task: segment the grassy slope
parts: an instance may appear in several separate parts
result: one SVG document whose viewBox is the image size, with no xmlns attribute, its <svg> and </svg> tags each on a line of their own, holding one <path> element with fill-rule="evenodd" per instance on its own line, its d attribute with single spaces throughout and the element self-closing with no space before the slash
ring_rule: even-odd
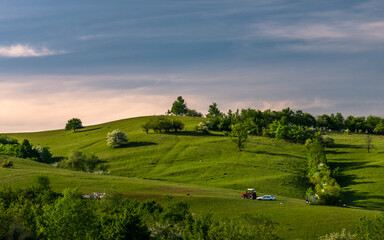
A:
<svg viewBox="0 0 384 240">
<path fill-rule="evenodd" d="M 305 160 L 305 151 L 303 146 L 287 143 L 266 138 L 257 137 L 251 138 L 246 150 L 241 152 L 237 151 L 235 144 L 228 138 L 219 133 L 215 133 L 211 135 L 201 135 L 192 130 L 202 119 L 184 117 L 180 118 L 186 125 L 186 130 L 180 133 L 160 134 L 151 133 L 147 134 L 143 132 L 140 126 L 143 122 L 148 121 L 148 117 L 124 120 L 88 127 L 76 133 L 61 130 L 45 132 L 20 134 L 12 134 L 20 140 L 27 138 L 34 144 L 48 145 L 56 156 L 66 157 L 71 150 L 78 150 L 88 153 L 94 153 L 102 159 L 107 161 L 113 175 L 163 180 L 184 183 L 190 183 L 212 187 L 221 187 L 242 190 L 249 187 L 255 187 L 258 191 L 293 197 L 302 198 L 305 192 L 306 186 L 297 174 L 298 170 Z M 112 149 L 107 146 L 105 140 L 107 132 L 117 129 L 127 133 L 131 143 L 126 147 L 118 149 Z"/>
<path fill-rule="evenodd" d="M 336 145 L 328 150 L 327 157 L 333 168 L 340 167 L 342 171 L 342 175 L 338 180 L 344 191 L 346 203 L 352 205 L 370 209 L 375 209 L 384 210 L 384 138 L 381 136 L 372 136 L 372 143 L 374 147 L 369 154 L 365 148 L 365 144 L 366 134 L 360 134 L 346 135 L 342 134 L 334 134 L 331 136 L 335 139 Z"/>
<path fill-rule="evenodd" d="M 33 133 L 11 134 L 20 140 L 27 138 L 34 144 L 48 145 L 56 157 L 66 157 L 69 151 L 78 150 L 88 153 L 93 153 L 109 163 L 113 176 L 100 176 L 57 169 L 31 162 L 20 162 L 23 167 L 28 165 L 28 171 L 16 174 L 10 178 L 0 172 L 0 182 L 12 181 L 16 184 L 23 184 L 29 178 L 40 171 L 54 176 L 51 181 L 58 190 L 68 186 L 78 185 L 82 189 L 87 191 L 113 188 L 132 197 L 143 198 L 157 198 L 165 194 L 169 194 L 185 198 L 195 210 L 211 208 L 217 215 L 230 217 L 238 216 L 246 212 L 267 215 L 280 223 L 281 234 L 290 238 L 297 236 L 304 238 L 310 233 L 309 237 L 333 231 L 339 231 L 342 227 L 350 228 L 363 214 L 371 215 L 377 212 L 356 209 L 306 206 L 301 200 L 286 197 L 301 198 L 305 192 L 306 186 L 300 176 L 300 169 L 304 166 L 306 154 L 303 146 L 261 137 L 252 137 L 244 152 L 238 152 L 230 139 L 217 132 L 207 136 L 193 132 L 194 127 L 202 120 L 198 118 L 180 118 L 186 125 L 186 130 L 176 134 L 145 134 L 139 126 L 149 118 L 143 117 L 90 126 L 76 133 L 61 130 Z M 339 180 L 346 193 L 346 203 L 360 207 L 383 210 L 384 203 L 383 170 L 383 159 L 384 139 L 377 137 L 372 138 L 376 148 L 369 155 L 364 149 L 365 135 L 350 135 L 332 134 L 336 141 L 335 147 L 328 149 L 327 158 L 334 167 L 339 166 L 343 174 Z M 248 187 L 255 187 L 259 193 L 277 194 L 282 201 L 277 203 L 263 203 L 239 200 L 240 191 Z M 117 128 L 127 133 L 130 140 L 129 146 L 118 149 L 111 149 L 107 147 L 105 139 L 107 132 Z M 187 193 L 191 193 L 193 197 L 186 197 Z M 155 179 L 162 181 L 148 180 Z"/>
<path fill-rule="evenodd" d="M 261 202 L 253 200 L 240 200 L 240 191 L 234 190 L 209 187 L 203 187 L 195 185 L 154 180 L 113 176 L 101 176 L 88 173 L 76 172 L 63 169 L 58 169 L 46 164 L 38 163 L 30 160 L 10 158 L 0 154 L 0 160 L 13 160 L 15 168 L 8 169 L 0 168 L 0 181 L 4 186 L 20 187 L 27 186 L 35 175 L 42 174 L 50 177 L 54 190 L 61 192 L 66 187 L 77 187 L 85 193 L 96 191 L 103 192 L 117 191 L 124 193 L 128 198 L 142 199 L 155 199 L 160 200 L 165 195 L 172 195 L 189 203 L 193 211 L 197 212 L 209 209 L 218 217 L 229 217 L 241 222 L 241 216 L 246 214 L 267 216 L 278 223 L 279 235 L 287 239 L 314 239 L 329 232 L 342 230 L 340 228 L 352 229 L 361 216 L 375 216 L 378 212 L 358 209 L 320 206 L 307 206 L 303 200 L 278 196 L 278 202 Z"/>
</svg>

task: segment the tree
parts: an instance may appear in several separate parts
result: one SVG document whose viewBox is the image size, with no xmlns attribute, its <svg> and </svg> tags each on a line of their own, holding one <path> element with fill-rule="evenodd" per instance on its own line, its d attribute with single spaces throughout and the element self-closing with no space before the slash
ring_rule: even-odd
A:
<svg viewBox="0 0 384 240">
<path fill-rule="evenodd" d="M 96 239 L 98 234 L 97 219 L 89 205 L 81 197 L 81 193 L 77 190 L 68 190 L 67 188 L 64 192 L 64 196 L 57 201 L 55 205 L 45 208 L 41 221 L 38 221 L 38 229 L 39 239 Z"/>
<path fill-rule="evenodd" d="M 116 129 L 111 132 L 108 132 L 107 137 L 107 142 L 108 146 L 115 148 L 122 146 L 124 143 L 128 142 L 128 139 L 125 133 L 120 131 L 119 129 Z"/>
<path fill-rule="evenodd" d="M 241 122 L 239 122 L 237 123 L 232 125 L 231 128 L 232 129 L 230 135 L 231 138 L 233 142 L 235 142 L 238 147 L 239 151 L 240 151 L 244 148 L 248 138 L 248 134 L 246 129 Z"/>
<path fill-rule="evenodd" d="M 368 153 L 369 153 L 371 148 L 372 148 L 372 137 L 369 135 L 367 135 L 366 138 L 366 148 Z"/>
<path fill-rule="evenodd" d="M 216 103 L 214 101 L 209 107 L 208 114 L 206 115 L 208 119 L 209 118 L 215 118 L 223 115 L 218 108 Z"/>
<path fill-rule="evenodd" d="M 381 120 L 380 123 L 377 124 L 374 130 L 376 133 L 380 134 L 384 134 L 384 120 Z"/>
<path fill-rule="evenodd" d="M 168 110 L 169 115 L 170 114 L 173 114 L 181 116 L 185 115 L 187 113 L 188 109 L 186 105 L 185 100 L 181 97 L 183 96 L 179 96 L 175 102 L 173 104 L 171 110 Z"/>
<path fill-rule="evenodd" d="M 69 120 L 68 121 L 65 127 L 65 130 L 73 130 L 75 132 L 79 129 L 84 128 L 82 124 L 82 121 L 80 119 L 76 118 L 73 118 Z"/>
</svg>

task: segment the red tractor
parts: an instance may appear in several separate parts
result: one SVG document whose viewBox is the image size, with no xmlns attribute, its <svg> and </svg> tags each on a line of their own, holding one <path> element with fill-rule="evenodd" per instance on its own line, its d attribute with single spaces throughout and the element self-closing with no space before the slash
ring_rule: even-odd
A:
<svg viewBox="0 0 384 240">
<path fill-rule="evenodd" d="M 256 190 L 251 188 L 250 188 L 244 193 L 242 193 L 242 199 L 256 199 L 257 197 Z"/>
</svg>

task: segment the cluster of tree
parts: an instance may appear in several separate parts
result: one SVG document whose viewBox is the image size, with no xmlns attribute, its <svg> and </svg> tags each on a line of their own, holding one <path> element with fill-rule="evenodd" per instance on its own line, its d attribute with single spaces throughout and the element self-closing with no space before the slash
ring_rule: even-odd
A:
<svg viewBox="0 0 384 240">
<path fill-rule="evenodd" d="M 197 239 L 201 240 L 210 239 L 220 240 L 229 239 L 279 239 L 276 235 L 275 224 L 264 217 L 244 216 L 246 224 L 239 224 L 232 220 L 223 219 L 219 220 L 213 219 L 210 213 L 192 214 L 187 203 L 180 201 L 176 201 L 170 197 L 164 198 L 162 205 L 152 200 L 141 202 L 124 199 L 117 194 L 107 194 L 102 200 L 93 200 L 83 199 L 81 193 L 77 190 L 65 190 L 63 195 L 54 193 L 50 187 L 48 178 L 39 176 L 31 186 L 20 190 L 5 189 L 0 192 L 0 239 L 129 239 Z"/>
<path fill-rule="evenodd" d="M 21 144 L 20 144 L 17 139 L 12 138 L 8 136 L 0 136 L 0 152 L 5 154 L 8 155 L 20 158 L 30 158 L 37 161 L 45 163 L 51 163 L 52 161 L 52 153 L 50 152 L 48 147 L 43 147 L 39 145 L 38 146 L 34 146 L 26 139 L 25 138 Z"/>
<path fill-rule="evenodd" d="M 345 119 L 341 113 L 331 114 L 329 115 L 325 114 L 321 115 L 316 118 L 310 114 L 300 110 L 294 111 L 289 108 L 286 108 L 280 111 L 275 111 L 267 110 L 263 111 L 251 109 L 243 109 L 234 113 L 230 109 L 227 115 L 219 110 L 216 103 L 212 103 L 209 107 L 208 112 L 206 116 L 209 120 L 207 124 L 211 130 L 218 130 L 229 131 L 234 117 L 239 116 L 246 124 L 250 134 L 259 135 L 263 135 L 264 131 L 269 129 L 270 125 L 277 121 L 285 120 L 283 121 L 294 128 L 301 127 L 313 128 L 338 131 L 347 130 L 354 132 L 358 132 L 384 134 L 384 119 L 376 116 L 360 117 L 349 116 Z"/>
<path fill-rule="evenodd" d="M 118 129 L 116 129 L 111 132 L 108 132 L 107 137 L 107 145 L 113 148 L 117 148 L 122 146 L 122 145 L 127 143 L 128 142 L 128 138 L 127 138 L 126 134 Z"/>
<path fill-rule="evenodd" d="M 152 129 L 155 133 L 168 132 L 172 131 L 176 132 L 184 129 L 184 123 L 178 120 L 174 119 L 170 119 L 163 117 L 155 117 L 157 118 L 152 118 L 148 121 L 142 125 L 143 130 L 147 133 Z"/>
<path fill-rule="evenodd" d="M 170 115 L 184 116 L 199 117 L 203 117 L 203 114 L 199 112 L 198 112 L 194 109 L 189 109 L 186 104 L 184 98 L 183 100 L 182 96 L 179 96 L 177 99 L 172 105 L 171 109 L 167 111 L 167 114 Z"/>
<path fill-rule="evenodd" d="M 307 189 L 307 196 L 312 196 L 317 197 L 316 204 L 327 205 L 339 205 L 341 201 L 341 189 L 333 176 L 335 175 L 334 173 L 327 164 L 327 161 L 325 151 L 323 145 L 317 141 L 309 140 L 305 143 L 307 149 L 308 155 L 308 176 L 310 183 L 314 186 Z"/>
<path fill-rule="evenodd" d="M 102 174 L 108 174 L 108 170 L 107 172 L 108 167 L 97 156 L 93 154 L 87 155 L 79 151 L 74 151 L 70 153 L 69 157 L 57 163 L 57 167 L 64 168 L 77 171 L 81 171 L 94 173 L 94 172 Z"/>
</svg>

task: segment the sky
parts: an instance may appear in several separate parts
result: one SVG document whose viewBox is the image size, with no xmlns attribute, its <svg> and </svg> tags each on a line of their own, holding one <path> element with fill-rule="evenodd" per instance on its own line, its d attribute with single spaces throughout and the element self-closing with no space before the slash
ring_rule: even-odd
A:
<svg viewBox="0 0 384 240">
<path fill-rule="evenodd" d="M 130 117 L 165 114 L 179 95 L 184 97 L 188 107 L 206 114 L 210 104 L 215 101 L 222 112 L 244 108 L 280 110 L 287 107 L 316 115 L 340 112 L 344 115 L 365 116 L 373 115 L 384 117 L 384 0 L 361 1 L 351 0 L 257 0 L 148 0 L 100 1 L 2 0 L 0 4 L 0 132 L 22 132 L 64 128 L 68 119 L 75 117 L 81 119 L 85 126 Z"/>
</svg>

